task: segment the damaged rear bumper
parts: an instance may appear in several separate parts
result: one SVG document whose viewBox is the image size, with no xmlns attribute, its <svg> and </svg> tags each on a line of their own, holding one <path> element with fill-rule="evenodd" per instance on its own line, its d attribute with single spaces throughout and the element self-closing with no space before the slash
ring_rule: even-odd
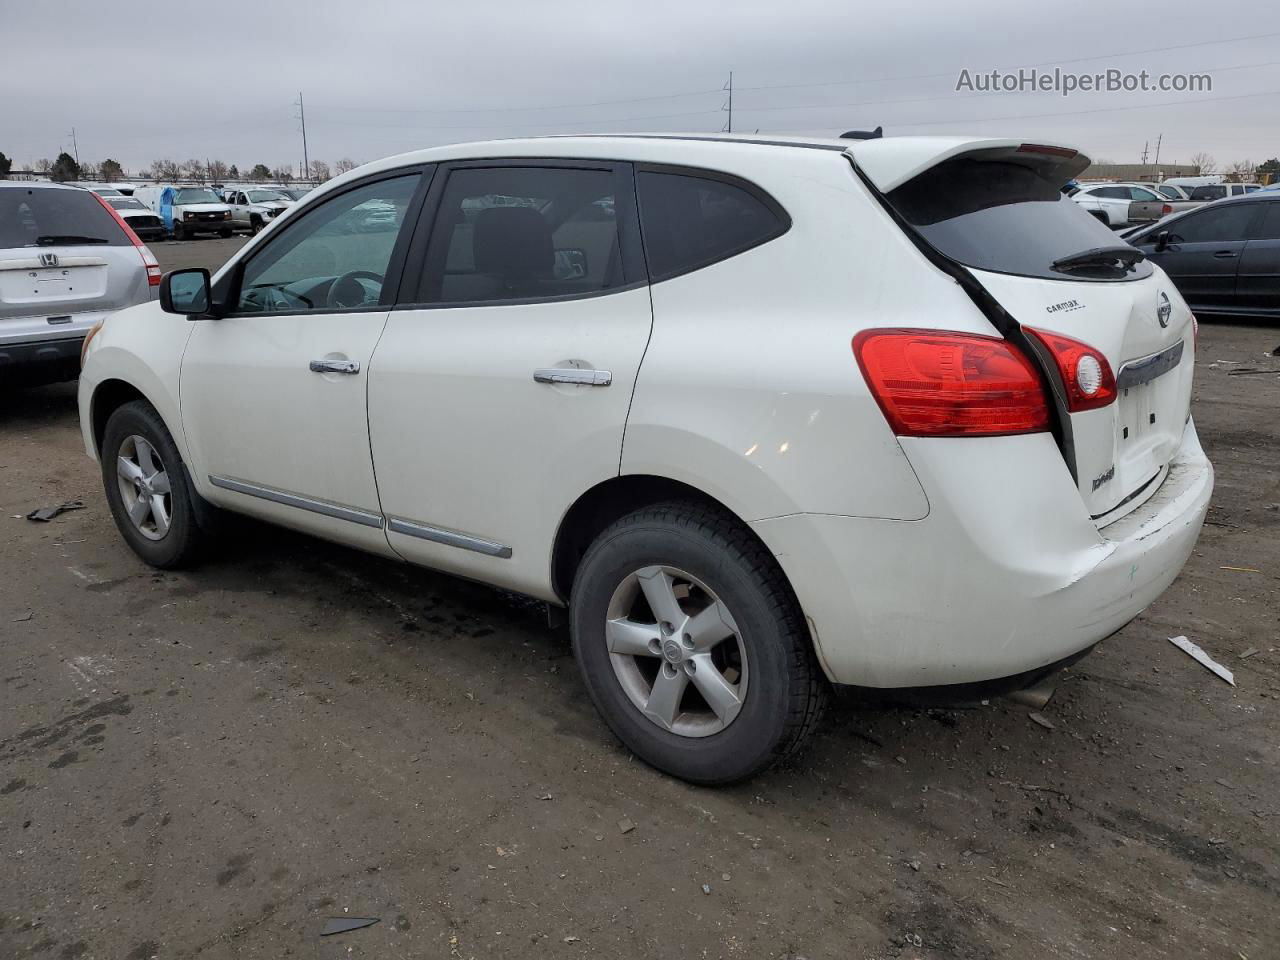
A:
<svg viewBox="0 0 1280 960">
<path fill-rule="evenodd" d="M 1203 522 L 1213 486 L 1213 469 L 1201 449 L 1193 423 L 1188 422 L 1181 446 L 1158 489 L 1139 509 L 1100 530 L 1092 522 L 1049 434 L 979 439 L 903 439 L 903 445 L 930 499 L 930 515 L 919 521 L 900 521 L 805 514 L 763 520 L 752 524 L 787 574 L 808 619 L 823 668 L 834 682 L 874 687 L 901 687 L 980 682 L 1030 671 L 1072 656 L 1120 629 L 1168 588 L 1191 553 Z"/>
</svg>

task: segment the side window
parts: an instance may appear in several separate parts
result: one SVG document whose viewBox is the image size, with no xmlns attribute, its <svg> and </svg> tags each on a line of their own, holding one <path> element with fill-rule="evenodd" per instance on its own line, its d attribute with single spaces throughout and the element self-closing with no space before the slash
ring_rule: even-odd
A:
<svg viewBox="0 0 1280 960">
<path fill-rule="evenodd" d="M 1130 190 L 1131 199 L 1135 201 L 1148 202 L 1160 199 L 1150 191 L 1142 188 L 1132 187 Z"/>
<path fill-rule="evenodd" d="M 617 176 L 612 170 L 516 166 L 454 169 L 450 172 L 437 209 L 427 247 L 418 303 L 463 303 L 537 299 L 597 293 L 624 284 L 616 197 Z"/>
<path fill-rule="evenodd" d="M 247 205 L 248 201 L 246 195 L 242 192 L 236 195 L 235 203 L 239 205 Z"/>
<path fill-rule="evenodd" d="M 1264 240 L 1280 240 L 1280 200 L 1263 203 L 1265 210 L 1264 219 L 1258 230 L 1254 232 L 1253 239 Z"/>
<path fill-rule="evenodd" d="M 245 267 L 235 310 L 239 312 L 297 312 L 317 310 L 347 310 L 379 304 L 391 256 L 420 176 L 416 173 L 372 183 L 338 195 L 318 205 L 271 240 Z"/>
<path fill-rule="evenodd" d="M 735 255 L 782 235 L 790 227 L 790 220 L 778 205 L 760 191 L 721 179 L 681 173 L 642 171 L 637 174 L 641 221 L 650 274 L 655 281 L 678 275 Z"/>
<path fill-rule="evenodd" d="M 1130 196 L 1127 188 L 1113 187 L 1102 187 L 1093 191 L 1094 196 L 1101 198 L 1130 200 Z"/>
<path fill-rule="evenodd" d="M 1240 241 L 1247 239 L 1247 230 L 1257 208 L 1257 203 L 1233 203 L 1228 205 L 1214 207 L 1189 215 L 1169 228 L 1171 239 L 1176 238 L 1176 242 L 1187 243 Z"/>
</svg>

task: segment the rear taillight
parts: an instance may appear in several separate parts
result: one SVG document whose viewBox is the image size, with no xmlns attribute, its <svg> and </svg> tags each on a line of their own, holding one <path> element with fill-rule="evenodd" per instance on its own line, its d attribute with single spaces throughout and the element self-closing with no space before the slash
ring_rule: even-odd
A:
<svg viewBox="0 0 1280 960">
<path fill-rule="evenodd" d="M 1097 350 L 1081 342 L 1057 333 L 1026 327 L 1026 332 L 1035 337 L 1047 348 L 1058 368 L 1066 393 L 1066 404 L 1069 412 L 1075 413 L 1104 407 L 1115 400 L 1117 392 L 1115 377 L 1105 356 Z"/>
<path fill-rule="evenodd" d="M 1161 214 L 1163 216 L 1167 216 L 1173 212 L 1173 208 L 1171 204 L 1166 203 L 1162 205 Z"/>
<path fill-rule="evenodd" d="M 853 352 L 869 386 L 894 432 L 902 436 L 950 437 L 1007 435 L 1044 431 L 1049 427 L 1048 404 L 1039 378 L 1030 361 L 1010 343 L 997 337 L 914 329 L 865 330 L 853 339 Z"/>
<path fill-rule="evenodd" d="M 115 220 L 128 237 L 133 245 L 137 248 L 144 264 L 149 286 L 159 286 L 161 281 L 162 273 L 160 266 L 154 255 L 145 245 L 120 214 L 100 195 L 94 194 L 100 203 Z"/>
</svg>

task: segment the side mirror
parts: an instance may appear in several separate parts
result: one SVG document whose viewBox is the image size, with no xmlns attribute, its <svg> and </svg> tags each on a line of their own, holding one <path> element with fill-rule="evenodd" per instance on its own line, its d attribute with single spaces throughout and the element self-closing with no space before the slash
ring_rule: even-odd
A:
<svg viewBox="0 0 1280 960">
<path fill-rule="evenodd" d="M 162 278 L 159 293 L 160 306 L 164 311 L 185 316 L 189 318 L 208 315 L 211 301 L 209 270 L 202 268 L 193 268 L 167 272 Z"/>
<path fill-rule="evenodd" d="M 1171 241 L 1169 230 L 1162 230 L 1156 234 L 1154 238 L 1155 242 L 1154 246 L 1154 250 L 1158 252 L 1167 249 Z"/>
</svg>

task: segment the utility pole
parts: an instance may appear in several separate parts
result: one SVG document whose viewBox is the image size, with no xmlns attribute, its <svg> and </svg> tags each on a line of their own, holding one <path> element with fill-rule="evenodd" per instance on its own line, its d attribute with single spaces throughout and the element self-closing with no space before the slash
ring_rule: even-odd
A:
<svg viewBox="0 0 1280 960">
<path fill-rule="evenodd" d="M 77 165 L 79 165 L 78 146 L 76 139 L 76 134 L 74 126 L 69 133 L 73 141 L 73 152 Z"/>
<path fill-rule="evenodd" d="M 1158 137 L 1154 161 L 1155 164 L 1158 165 L 1161 145 L 1163 135 L 1161 132 Z"/>
<path fill-rule="evenodd" d="M 303 178 L 309 178 L 309 162 L 305 124 L 305 112 L 302 92 L 299 92 L 298 99 L 296 105 L 299 110 L 298 118 L 301 123 L 302 144 L 304 156 L 303 165 Z"/>
<path fill-rule="evenodd" d="M 1142 152 L 1141 160 L 1141 164 L 1145 166 L 1147 164 L 1147 160 L 1149 153 L 1149 140 L 1144 143 L 1144 148 Z"/>
<path fill-rule="evenodd" d="M 722 110 L 727 109 L 728 115 L 727 125 L 724 129 L 724 132 L 732 133 L 733 97 L 733 72 L 730 71 L 727 83 L 722 89 L 727 90 L 728 94 L 727 106 L 722 106 Z"/>
</svg>

